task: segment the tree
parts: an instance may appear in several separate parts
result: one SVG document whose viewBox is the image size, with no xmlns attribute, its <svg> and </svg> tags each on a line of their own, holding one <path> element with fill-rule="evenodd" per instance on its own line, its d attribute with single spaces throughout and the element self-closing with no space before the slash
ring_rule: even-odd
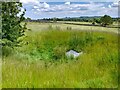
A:
<svg viewBox="0 0 120 90">
<path fill-rule="evenodd" d="M 100 24 L 101 22 L 100 23 L 100 18 L 95 18 L 94 21 L 95 23 Z"/>
<path fill-rule="evenodd" d="M 26 21 L 29 22 L 31 21 L 31 18 L 27 17 L 29 18 L 26 18 Z"/>
<path fill-rule="evenodd" d="M 23 12 L 21 9 L 22 7 L 22 3 L 18 2 L 2 2 L 2 11 L 1 9 L 2 15 L 2 44 L 3 46 L 7 46 L 11 47 L 18 46 L 18 44 L 19 44 L 21 40 L 19 40 L 19 38 L 25 35 L 25 30 L 27 29 L 26 27 L 26 23 L 22 25 L 21 26 L 21 22 L 22 22 L 26 19 L 24 18 L 25 10 Z"/>
<path fill-rule="evenodd" d="M 95 22 L 92 22 L 92 25 L 95 25 Z"/>
<path fill-rule="evenodd" d="M 106 15 L 104 15 L 104 16 L 100 18 L 100 21 L 103 27 L 104 25 L 106 27 L 108 25 L 112 24 L 113 22 L 112 18 L 110 16 Z"/>
<path fill-rule="evenodd" d="M 57 22 L 57 18 L 55 16 L 53 19 L 54 24 L 55 23 Z"/>
</svg>

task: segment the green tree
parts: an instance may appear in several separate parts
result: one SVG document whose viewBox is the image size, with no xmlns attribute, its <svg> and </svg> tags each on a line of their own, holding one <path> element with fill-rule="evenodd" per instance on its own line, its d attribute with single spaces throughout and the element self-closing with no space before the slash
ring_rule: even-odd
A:
<svg viewBox="0 0 120 90">
<path fill-rule="evenodd" d="M 108 25 L 112 24 L 113 22 L 112 18 L 110 16 L 106 15 L 104 15 L 104 16 L 100 18 L 100 21 L 103 27 L 104 25 L 106 27 Z"/>
<path fill-rule="evenodd" d="M 26 18 L 26 21 L 29 22 L 31 21 L 31 18 L 27 17 L 29 18 Z"/>
<path fill-rule="evenodd" d="M 100 22 L 100 18 L 97 18 L 93 20 L 98 24 L 102 23 Z"/>
<path fill-rule="evenodd" d="M 2 44 L 3 46 L 7 46 L 11 47 L 18 46 L 21 41 L 19 38 L 25 35 L 25 30 L 27 29 L 26 27 L 26 23 L 25 23 L 21 25 L 21 21 L 22 23 L 25 19 L 24 17 L 25 11 L 26 10 L 22 11 L 22 3 L 18 2 L 2 2 L 2 10 L 1 8 L 2 16 Z"/>
<path fill-rule="evenodd" d="M 55 23 L 57 22 L 57 18 L 55 16 L 53 19 L 54 24 Z"/>
</svg>

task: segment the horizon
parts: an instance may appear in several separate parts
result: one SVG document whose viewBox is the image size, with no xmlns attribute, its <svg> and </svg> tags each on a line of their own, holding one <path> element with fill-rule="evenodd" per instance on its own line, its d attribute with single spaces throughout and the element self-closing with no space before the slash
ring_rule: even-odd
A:
<svg viewBox="0 0 120 90">
<path fill-rule="evenodd" d="M 29 18 L 32 20 L 37 20 L 41 19 L 39 20 L 45 19 L 49 19 L 56 18 L 60 19 L 69 18 L 78 18 L 85 17 L 86 19 L 86 17 L 90 18 L 99 17 L 103 17 L 101 16 L 80 16 L 78 17 L 59 17 L 61 18 L 57 17 L 45 18 L 41 18 L 35 19 Z M 118 17 L 110 17 L 113 18 L 120 18 Z M 30 17 L 26 17 L 26 19 L 28 18 Z"/>
</svg>

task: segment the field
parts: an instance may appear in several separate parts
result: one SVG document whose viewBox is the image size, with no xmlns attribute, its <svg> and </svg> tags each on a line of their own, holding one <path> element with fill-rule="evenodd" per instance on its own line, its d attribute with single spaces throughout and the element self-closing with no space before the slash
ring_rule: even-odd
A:
<svg viewBox="0 0 120 90">
<path fill-rule="evenodd" d="M 73 30 L 77 30 L 92 31 L 96 31 L 111 32 L 118 33 L 118 28 L 109 28 L 98 26 L 88 26 L 92 24 L 88 22 L 65 22 L 51 23 L 37 23 L 33 22 L 35 23 L 32 22 L 30 23 L 28 23 L 28 28 L 32 29 L 32 31 L 39 31 L 44 30 L 48 30 L 48 28 L 50 28 L 52 26 L 54 28 L 66 30 L 68 27 L 68 29 L 71 28 Z M 73 23 L 78 24 L 82 24 L 84 25 L 79 25 L 65 24 L 66 23 Z M 114 26 L 118 26 L 118 23 L 114 23 Z M 86 26 L 83 24 L 88 24 Z"/>
<path fill-rule="evenodd" d="M 117 88 L 118 86 L 118 32 L 117 28 L 111 28 L 96 26 L 74 25 L 70 24 L 56 23 L 41 23 L 29 22 L 27 26 L 32 31 L 27 31 L 25 37 L 20 39 L 24 39 L 23 40 L 20 45 L 20 47 L 18 47 L 13 50 L 7 47 L 3 49 L 3 54 L 4 56 L 2 62 L 2 77 L 3 81 L 2 86 L 4 88 Z M 67 58 L 65 54 L 65 53 L 70 50 L 72 49 L 78 52 L 83 51 L 83 54 L 77 58 Z"/>
</svg>

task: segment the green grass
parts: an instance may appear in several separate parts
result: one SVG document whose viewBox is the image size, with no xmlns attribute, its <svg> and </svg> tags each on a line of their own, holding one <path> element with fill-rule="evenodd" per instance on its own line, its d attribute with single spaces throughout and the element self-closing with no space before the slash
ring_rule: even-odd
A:
<svg viewBox="0 0 120 90">
<path fill-rule="evenodd" d="M 2 69 L 2 75 L 3 83 L 2 84 L 4 88 L 23 88 L 27 87 L 36 88 L 40 87 L 43 88 L 113 88 L 118 87 L 118 82 L 117 84 L 118 78 L 118 66 L 117 68 L 118 60 L 118 34 L 114 33 L 102 32 L 90 32 L 74 30 L 72 26 L 69 26 L 62 28 L 62 26 L 53 26 L 51 27 L 50 25 L 46 26 L 46 29 L 43 27 L 44 31 L 42 30 L 36 30 L 43 26 L 38 24 L 32 23 L 30 28 L 33 30 L 26 33 L 27 35 L 21 44 L 22 46 L 12 51 L 12 50 L 8 48 L 4 48 L 4 53 Z M 85 53 L 76 59 L 74 59 L 70 60 L 65 57 L 65 52 L 69 50 L 73 49 L 79 52 L 82 51 Z M 71 27 L 72 29 L 73 30 L 68 30 L 71 29 L 66 27 Z M 35 27 L 33 26 L 36 25 Z M 7 54 L 5 53 L 8 52 Z"/>
</svg>

